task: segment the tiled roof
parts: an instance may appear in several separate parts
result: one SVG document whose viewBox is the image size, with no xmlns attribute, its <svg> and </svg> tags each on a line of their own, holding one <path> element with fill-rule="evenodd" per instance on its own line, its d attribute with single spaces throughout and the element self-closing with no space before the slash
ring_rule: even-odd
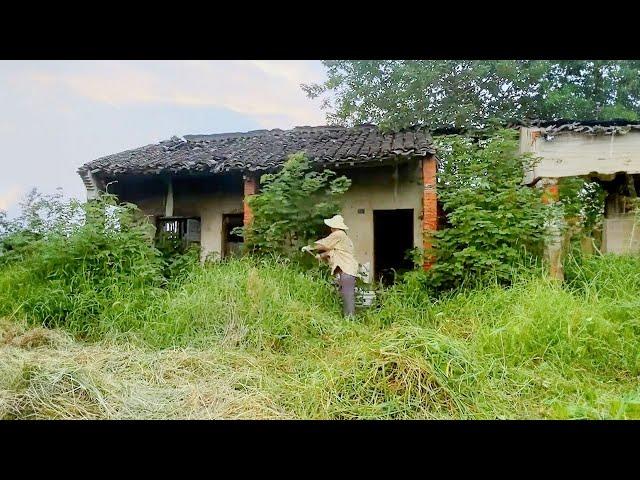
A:
<svg viewBox="0 0 640 480">
<path fill-rule="evenodd" d="M 581 121 L 573 120 L 558 120 L 556 121 L 541 121 L 532 123 L 531 126 L 535 126 L 544 128 L 545 135 L 557 135 L 565 132 L 569 132 L 596 135 L 604 135 L 625 134 L 632 130 L 640 130 L 640 122 L 634 122 L 626 120 L 615 120 L 605 121 L 585 120 Z"/>
<path fill-rule="evenodd" d="M 548 135 L 553 135 L 565 132 L 581 133 L 594 135 L 601 134 L 609 135 L 614 134 L 623 134 L 633 130 L 640 130 L 640 122 L 622 119 L 606 120 L 587 120 L 565 119 L 558 119 L 554 120 L 525 120 L 514 122 L 503 122 L 500 127 L 508 129 L 518 129 L 521 127 L 536 127 L 543 128 Z M 444 127 L 435 129 L 431 132 L 434 137 L 453 134 L 474 136 L 480 134 L 489 134 L 493 129 L 485 129 L 454 127 Z"/>
<path fill-rule="evenodd" d="M 299 127 L 289 130 L 261 130 L 249 132 L 208 135 L 188 135 L 183 138 L 174 137 L 166 141 L 96 159 L 83 165 L 78 172 L 84 176 L 89 172 L 99 175 L 111 175 L 141 173 L 188 172 L 217 173 L 229 171 L 250 171 L 274 169 L 281 165 L 289 155 L 303 150 L 314 163 L 337 167 L 379 161 L 396 156 L 423 156 L 436 153 L 427 129 L 417 127 L 395 132 L 381 132 L 375 125 L 362 125 L 355 127 Z"/>
</svg>

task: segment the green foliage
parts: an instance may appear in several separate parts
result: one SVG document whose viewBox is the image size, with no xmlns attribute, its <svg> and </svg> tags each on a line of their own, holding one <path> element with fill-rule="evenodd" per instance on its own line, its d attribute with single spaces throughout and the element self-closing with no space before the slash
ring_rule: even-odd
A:
<svg viewBox="0 0 640 480">
<path fill-rule="evenodd" d="M 638 418 L 640 359 L 637 347 L 640 335 L 637 312 L 640 307 L 640 263 L 637 256 L 570 258 L 566 265 L 567 286 L 547 280 L 538 269 L 519 270 L 506 289 L 500 280 L 432 297 L 421 272 L 412 272 L 391 288 L 380 290 L 378 306 L 360 313 L 356 321 L 343 320 L 336 288 L 322 275 L 301 269 L 288 259 L 265 255 L 199 265 L 196 250 L 174 260 L 176 275 L 167 283 L 161 253 L 153 247 L 149 229 L 132 206 L 118 204 L 110 195 L 82 205 L 82 219 L 64 232 L 42 229 L 41 236 L 0 268 L 0 322 L 0 418 L 173 418 L 177 417 L 272 418 Z M 454 191 L 471 201 L 471 190 L 481 194 L 473 209 L 481 218 L 496 212 L 488 199 L 496 196 L 512 207 L 518 203 L 504 192 L 520 188 L 509 172 L 517 172 L 519 160 L 510 153 L 511 138 L 494 136 L 477 145 L 456 137 L 443 139 L 456 159 L 458 184 L 441 175 L 449 205 L 457 208 Z M 462 213 L 453 228 L 487 229 Z M 497 223 L 508 233 L 514 225 L 498 216 Z M 498 158 L 506 165 L 500 174 L 485 171 L 497 167 Z M 21 318 L 37 326 L 23 331 Z M 41 328 L 41 324 L 62 327 L 59 332 Z M 65 330 L 86 343 L 72 343 Z"/>
<path fill-rule="evenodd" d="M 33 188 L 20 203 L 20 213 L 16 219 L 7 219 L 4 213 L 0 211 L 0 264 L 23 258 L 34 242 L 42 238 L 49 232 L 57 232 L 64 235 L 68 234 L 82 218 L 81 204 L 75 200 L 65 200 L 60 188 L 55 194 L 44 194 Z"/>
<path fill-rule="evenodd" d="M 354 124 L 370 122 L 386 127 L 399 128 L 414 124 L 425 124 L 432 128 L 445 127 L 475 127 L 486 125 L 489 120 L 514 121 L 530 118 L 555 119 L 565 118 L 606 120 L 620 118 L 638 121 L 640 114 L 640 61 L 588 60 L 551 61 L 545 60 L 381 60 L 362 61 L 339 60 L 323 62 L 327 70 L 328 79 L 324 83 L 302 86 L 310 97 L 324 97 L 323 106 L 329 110 L 328 119 L 333 122 Z"/>
<path fill-rule="evenodd" d="M 536 114 L 541 118 L 568 118 L 605 120 L 614 119 L 638 120 L 640 112 L 640 77 L 640 62 L 633 60 L 629 61 L 611 60 L 565 60 L 561 61 L 547 61 L 546 71 L 540 83 L 541 101 L 536 108 Z"/>
<path fill-rule="evenodd" d="M 289 259 L 270 255 L 250 256 L 200 266 L 195 249 L 174 259 L 170 282 L 162 274 L 168 266 L 152 243 L 151 230 L 131 205 L 122 205 L 109 195 L 81 206 L 79 219 L 53 228 L 33 216 L 30 229 L 24 223 L 8 225 L 12 234 L 38 233 L 16 248 L 0 269 L 0 318 L 0 388 L 0 418 L 281 418 L 350 419 L 640 418 L 640 357 L 637 346 L 640 339 L 640 256 L 569 257 L 565 269 L 567 284 L 550 281 L 536 268 L 523 269 L 516 261 L 523 246 L 536 243 L 546 214 L 535 190 L 520 188 L 522 158 L 517 157 L 510 133 L 498 133 L 477 142 L 461 137 L 444 137 L 439 190 L 452 217 L 450 228 L 438 240 L 455 256 L 466 242 L 475 249 L 458 257 L 482 284 L 433 296 L 424 280 L 467 278 L 445 268 L 432 277 L 413 271 L 391 288 L 381 290 L 377 307 L 361 312 L 355 321 L 343 320 L 335 288 L 323 275 L 301 269 Z M 514 273 L 491 270 L 476 252 L 483 249 L 487 259 L 504 258 Z M 568 198 L 581 188 L 577 183 L 561 187 Z M 566 210 L 583 211 L 566 201 Z M 36 327 L 27 330 L 23 319 Z M 41 323 L 61 329 L 41 328 Z"/>
<path fill-rule="evenodd" d="M 131 204 L 120 204 L 114 196 L 104 194 L 97 200 L 81 204 L 73 200 L 66 202 L 60 196 L 52 199 L 33 192 L 25 202 L 22 214 L 11 226 L 11 255 L 4 255 L 4 274 L 0 279 L 0 315 L 19 314 L 47 325 L 65 325 L 73 331 L 86 334 L 100 329 L 99 324 L 107 319 L 115 319 L 130 311 L 137 315 L 167 281 L 163 273 L 165 265 L 159 251 L 153 245 L 153 226 L 137 215 L 137 207 Z M 15 242 L 15 238 L 22 238 L 22 243 Z"/>
<path fill-rule="evenodd" d="M 599 183 L 592 181 L 588 181 L 578 177 L 566 177 L 559 180 L 559 203 L 564 217 L 566 221 L 565 226 L 570 230 L 567 232 L 570 240 L 578 239 L 592 236 L 594 228 L 601 224 L 603 218 L 606 193 L 603 188 Z"/>
<path fill-rule="evenodd" d="M 155 246 L 159 252 L 164 266 L 163 273 L 164 277 L 175 280 L 182 281 L 186 273 L 191 270 L 191 266 L 199 262 L 200 254 L 200 247 L 196 244 L 187 242 L 174 232 L 161 231 L 156 233 Z"/>
<path fill-rule="evenodd" d="M 522 186 L 523 169 L 532 160 L 518 154 L 516 133 L 505 129 L 483 139 L 452 135 L 438 138 L 441 165 L 438 180 L 438 195 L 447 218 L 447 225 L 436 233 L 434 242 L 436 263 L 428 272 L 428 283 L 435 288 L 448 289 L 469 282 L 473 283 L 485 281 L 489 278 L 495 278 L 501 283 L 509 283 L 515 268 L 525 257 L 539 255 L 544 234 L 544 225 L 549 209 L 541 202 L 539 190 Z"/>
<path fill-rule="evenodd" d="M 331 170 L 313 171 L 309 162 L 302 152 L 290 156 L 280 171 L 274 174 L 266 174 L 261 177 L 261 193 L 250 197 L 249 204 L 255 217 L 244 233 L 246 246 L 253 252 L 284 254 L 290 256 L 297 255 L 300 247 L 319 237 L 326 228 L 322 220 L 339 213 L 341 195 L 350 188 L 351 181 L 343 176 L 337 177 Z"/>
<path fill-rule="evenodd" d="M 20 203 L 20 213 L 16 219 L 4 223 L 4 233 L 8 234 L 20 231 L 41 236 L 54 230 L 63 233 L 68 233 L 82 218 L 81 203 L 74 199 L 66 200 L 61 189 L 52 194 L 44 194 L 33 188 Z"/>
<path fill-rule="evenodd" d="M 179 285 L 188 279 L 194 269 L 200 262 L 200 245 L 192 244 L 179 252 L 164 259 L 165 265 L 164 276 L 175 284 Z"/>
</svg>

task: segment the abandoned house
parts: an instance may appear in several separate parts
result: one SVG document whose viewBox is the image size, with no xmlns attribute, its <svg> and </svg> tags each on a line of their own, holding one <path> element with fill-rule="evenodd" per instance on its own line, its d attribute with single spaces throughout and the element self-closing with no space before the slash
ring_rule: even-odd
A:
<svg viewBox="0 0 640 480">
<path fill-rule="evenodd" d="M 353 184 L 344 197 L 342 211 L 361 263 L 369 265 L 375 279 L 387 272 L 412 267 L 406 256 L 407 250 L 430 245 L 428 232 L 438 227 L 438 209 L 436 191 L 436 153 L 429 133 L 420 127 L 385 134 L 372 124 L 355 127 L 297 127 L 291 130 L 263 130 L 241 133 L 185 136 L 104 157 L 85 164 L 78 171 L 86 185 L 88 199 L 105 190 L 118 195 L 121 200 L 137 204 L 159 229 L 170 230 L 200 244 L 203 258 L 210 254 L 228 256 L 238 249 L 242 240 L 231 233 L 233 228 L 250 221 L 252 215 L 244 199 L 258 192 L 260 174 L 277 170 L 290 154 L 303 150 L 316 166 L 329 168 L 350 178 Z M 600 122 L 556 121 L 520 126 L 520 149 L 539 158 L 538 164 L 524 175 L 524 184 L 545 188 L 553 199 L 558 199 L 558 178 L 581 177 L 599 182 L 607 192 L 601 247 L 602 252 L 622 253 L 640 250 L 640 232 L 636 232 L 632 200 L 640 186 L 640 126 L 622 121 Z M 546 245 L 554 276 L 562 277 L 562 236 L 558 234 Z"/>
<path fill-rule="evenodd" d="M 123 201 L 134 203 L 161 229 L 172 231 L 200 244 L 203 258 L 211 254 L 225 257 L 237 250 L 242 239 L 231 234 L 233 229 L 251 220 L 251 214 L 245 199 L 258 192 L 260 175 L 280 168 L 289 155 L 303 150 L 316 167 L 329 168 L 352 179 L 352 185 L 343 198 L 342 212 L 361 263 L 369 265 L 369 271 L 378 279 L 386 272 L 413 267 L 412 262 L 406 256 L 407 250 L 423 246 L 423 230 L 435 229 L 437 220 L 435 148 L 427 131 L 418 127 L 395 133 L 382 133 L 373 124 L 354 127 L 297 127 L 293 129 L 207 135 L 189 135 L 104 157 L 85 164 L 79 170 L 90 198 L 105 190 L 116 195 Z"/>
<path fill-rule="evenodd" d="M 552 200 L 558 200 L 558 180 L 567 177 L 580 177 L 599 183 L 606 193 L 603 224 L 600 234 L 600 249 L 602 253 L 630 253 L 640 251 L 640 229 L 636 228 L 635 201 L 640 184 L 640 125 L 621 120 L 611 121 L 566 121 L 542 122 L 520 128 L 520 151 L 530 153 L 539 161 L 530 171 L 525 172 L 524 184 L 541 187 L 548 191 Z M 551 262 L 552 275 L 563 278 L 561 257 L 563 237 L 557 232 L 547 244 L 547 253 Z"/>
</svg>

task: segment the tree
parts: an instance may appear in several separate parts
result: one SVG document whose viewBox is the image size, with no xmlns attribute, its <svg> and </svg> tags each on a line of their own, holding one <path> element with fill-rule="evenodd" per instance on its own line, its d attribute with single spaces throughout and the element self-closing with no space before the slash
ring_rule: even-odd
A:
<svg viewBox="0 0 640 480">
<path fill-rule="evenodd" d="M 323 219 L 333 216 L 340 211 L 340 197 L 350 187 L 351 181 L 344 176 L 338 177 L 331 170 L 313 171 L 308 160 L 302 152 L 290 156 L 280 171 L 274 174 L 266 174 L 261 177 L 261 193 L 249 197 L 249 205 L 253 213 L 253 220 L 243 233 L 247 247 L 253 252 L 275 252 L 289 255 L 319 236 L 325 228 Z"/>
<path fill-rule="evenodd" d="M 432 128 L 455 127 L 460 128 L 485 126 L 493 120 L 504 122 L 532 119 L 551 119 L 570 118 L 603 120 L 617 118 L 636 120 L 640 117 L 640 61 L 440 60 L 388 60 L 358 61 L 323 61 L 329 78 L 323 83 L 301 86 L 310 98 L 321 97 L 331 123 L 358 124 L 372 122 L 388 128 L 400 128 L 415 124 L 424 124 Z"/>
<path fill-rule="evenodd" d="M 541 118 L 565 118 L 601 120 L 614 119 L 638 120 L 640 115 L 640 61 L 592 61 L 582 60 L 580 61 L 566 61 L 548 62 L 547 72 L 542 79 L 540 87 L 544 94 L 535 114 Z"/>
</svg>

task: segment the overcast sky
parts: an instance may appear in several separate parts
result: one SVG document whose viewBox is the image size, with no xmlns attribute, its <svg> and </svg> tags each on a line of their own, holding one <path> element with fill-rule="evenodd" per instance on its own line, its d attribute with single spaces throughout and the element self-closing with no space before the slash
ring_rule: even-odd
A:
<svg viewBox="0 0 640 480">
<path fill-rule="evenodd" d="M 41 192 L 52 193 L 59 186 L 69 196 L 85 199 L 83 185 L 76 171 L 80 165 L 95 158 L 167 139 L 174 135 L 217 133 L 326 124 L 325 117 L 318 100 L 307 99 L 299 84 L 320 81 L 326 78 L 320 61 L 0 61 L 0 208 L 15 216 L 18 203 L 30 188 L 37 187 Z"/>
</svg>

